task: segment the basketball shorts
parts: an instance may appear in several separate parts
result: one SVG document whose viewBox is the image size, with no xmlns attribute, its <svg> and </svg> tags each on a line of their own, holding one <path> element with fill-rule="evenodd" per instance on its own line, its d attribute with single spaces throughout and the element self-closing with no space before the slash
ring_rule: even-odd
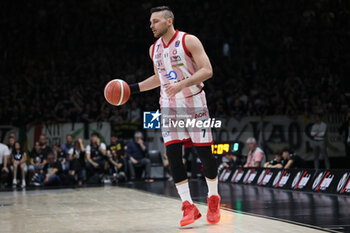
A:
<svg viewBox="0 0 350 233">
<path fill-rule="evenodd" d="M 209 113 L 206 100 L 205 92 L 203 90 L 199 93 L 189 97 L 172 99 L 160 97 L 161 115 L 161 125 L 162 135 L 165 145 L 165 146 L 176 143 L 179 143 L 191 140 L 194 146 L 210 146 L 213 142 Z"/>
</svg>

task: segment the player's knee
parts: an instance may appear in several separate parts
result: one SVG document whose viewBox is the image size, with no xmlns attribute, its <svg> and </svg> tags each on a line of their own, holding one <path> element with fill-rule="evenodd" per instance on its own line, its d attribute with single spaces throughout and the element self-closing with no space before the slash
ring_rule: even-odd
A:
<svg viewBox="0 0 350 233">
<path fill-rule="evenodd" d="M 176 167 L 174 167 L 170 166 L 172 175 L 173 177 L 173 179 L 175 183 L 178 183 L 187 179 L 188 178 L 187 175 L 186 170 L 184 166 L 184 165 Z"/>
<path fill-rule="evenodd" d="M 210 178 L 208 179 L 213 179 L 217 177 L 217 163 L 215 158 L 212 154 L 211 147 L 209 146 L 197 146 L 196 148 L 198 152 L 198 156 L 200 159 L 203 165 L 203 170 L 205 177 Z"/>
</svg>

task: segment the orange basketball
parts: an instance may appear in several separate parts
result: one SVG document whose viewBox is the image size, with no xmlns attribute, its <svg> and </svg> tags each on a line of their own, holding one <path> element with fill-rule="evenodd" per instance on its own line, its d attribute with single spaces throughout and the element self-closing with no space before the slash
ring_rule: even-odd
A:
<svg viewBox="0 0 350 233">
<path fill-rule="evenodd" d="M 104 89 L 104 95 L 107 102 L 113 105 L 118 106 L 123 104 L 127 102 L 130 96 L 130 88 L 128 84 L 124 81 L 120 79 L 114 79 L 107 83 L 107 84 Z"/>
</svg>

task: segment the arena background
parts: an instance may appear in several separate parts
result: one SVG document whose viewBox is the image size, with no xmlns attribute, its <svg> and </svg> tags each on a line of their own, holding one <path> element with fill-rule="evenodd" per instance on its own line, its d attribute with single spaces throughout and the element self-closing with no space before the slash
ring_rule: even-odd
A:
<svg viewBox="0 0 350 233">
<path fill-rule="evenodd" d="M 148 55 L 148 48 L 155 41 L 149 28 L 149 9 L 155 5 L 169 5 L 176 14 L 175 27 L 198 36 L 202 41 L 213 65 L 214 77 L 205 84 L 211 117 L 224 119 L 227 123 L 220 131 L 214 133 L 216 141 L 229 140 L 244 140 L 253 134 L 269 155 L 277 148 L 290 145 L 307 160 L 311 159 L 309 130 L 313 120 L 313 113 L 322 113 L 324 121 L 328 123 L 328 147 L 333 167 L 345 167 L 345 134 L 339 134 L 339 128 L 345 122 L 349 99 L 349 92 L 346 78 L 349 74 L 349 2 L 345 1 L 252 1 L 151 1 L 147 2 L 125 1 L 44 1 L 1 2 L 1 99 L 0 112 L 1 140 L 6 140 L 6 132 L 13 127 L 18 131 L 22 142 L 26 142 L 27 149 L 32 148 L 38 126 L 49 137 L 50 143 L 62 143 L 67 132 L 79 132 L 87 141 L 89 136 L 89 124 L 111 123 L 111 130 L 127 141 L 136 129 L 142 128 L 142 111 L 158 109 L 159 89 L 143 94 L 132 96 L 128 103 L 120 107 L 109 106 L 103 98 L 103 87 L 111 78 L 119 78 L 131 83 L 142 80 L 152 74 L 152 63 Z M 163 151 L 161 138 L 148 130 L 150 144 Z M 110 131 L 102 137 L 109 141 Z"/>
<path fill-rule="evenodd" d="M 59 146 L 66 142 L 66 135 L 71 133 L 74 139 L 82 138 L 85 146 L 90 144 L 93 133 L 97 133 L 102 141 L 109 145 L 112 135 L 118 135 L 118 139 L 126 144 L 132 139 L 136 130 L 142 131 L 152 153 L 147 156 L 158 161 L 151 166 L 151 177 L 142 176 L 142 168 L 135 179 L 112 166 L 108 170 L 87 171 L 86 157 L 80 155 L 82 168 L 74 176 L 70 170 L 57 169 L 56 183 L 50 183 L 38 169 L 29 169 L 29 155 L 27 161 L 27 180 L 17 184 L 13 181 L 11 165 L 8 172 L 1 170 L 0 191 L 0 232 L 146 232 L 293 232 L 350 232 L 349 196 L 350 192 L 350 149 L 346 141 L 349 136 L 350 112 L 349 100 L 350 34 L 350 0 L 302 0 L 284 1 L 272 0 L 240 1 L 236 0 L 170 1 L 64 0 L 0 1 L 0 142 L 7 144 L 10 134 L 14 133 L 28 154 L 35 151 L 35 144 L 41 135 L 46 135 L 48 144 L 58 154 Z M 307 161 L 307 168 L 285 169 L 228 167 L 219 166 L 218 175 L 221 200 L 221 222 L 216 225 L 207 224 L 204 218 L 187 228 L 178 228 L 181 216 L 179 196 L 170 173 L 166 175 L 163 141 L 159 130 L 143 130 L 143 111 L 156 111 L 159 107 L 159 89 L 133 95 L 125 105 L 114 107 L 105 102 L 103 88 L 110 79 L 122 79 L 130 84 L 144 80 L 154 72 L 149 54 L 149 47 L 155 40 L 149 27 L 150 7 L 169 5 L 175 14 L 175 28 L 195 35 L 202 41 L 213 67 L 214 77 L 204 82 L 210 116 L 223 121 L 222 128 L 213 130 L 214 143 L 237 143 L 243 156 L 248 153 L 246 138 L 254 136 L 269 160 L 273 158 L 273 152 L 287 146 L 295 150 L 296 154 Z M 326 141 L 332 169 L 325 169 L 322 160 L 319 169 L 314 169 L 311 130 L 316 114 L 320 114 L 328 126 Z M 207 211 L 207 186 L 201 174 L 201 167 L 197 166 L 197 171 L 187 171 L 192 175 L 189 184 L 193 200 L 203 214 Z M 44 143 L 37 148 L 46 148 Z M 220 161 L 220 155 L 213 155 Z"/>
</svg>

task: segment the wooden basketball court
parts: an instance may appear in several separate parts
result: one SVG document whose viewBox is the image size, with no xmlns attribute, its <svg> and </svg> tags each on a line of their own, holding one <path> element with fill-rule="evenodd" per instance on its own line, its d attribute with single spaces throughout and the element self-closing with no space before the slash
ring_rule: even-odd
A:
<svg viewBox="0 0 350 233">
<path fill-rule="evenodd" d="M 175 198 L 162 196 L 128 188 L 108 186 L 108 187 L 73 189 L 43 190 L 4 192 L 0 192 L 0 232 L 14 232 L 19 233 L 38 232 L 99 232 L 103 233 L 112 232 L 158 232 L 186 232 L 190 233 L 201 232 L 211 233 L 238 232 L 270 232 L 291 232 L 295 233 L 322 232 L 322 230 L 314 227 L 266 218 L 249 215 L 242 213 L 237 213 L 227 210 L 222 210 L 221 222 L 215 226 L 207 223 L 205 218 L 207 209 L 206 205 L 202 204 L 197 205 L 202 214 L 202 218 L 193 224 L 180 228 L 179 223 L 182 213 L 180 200 Z"/>
</svg>

